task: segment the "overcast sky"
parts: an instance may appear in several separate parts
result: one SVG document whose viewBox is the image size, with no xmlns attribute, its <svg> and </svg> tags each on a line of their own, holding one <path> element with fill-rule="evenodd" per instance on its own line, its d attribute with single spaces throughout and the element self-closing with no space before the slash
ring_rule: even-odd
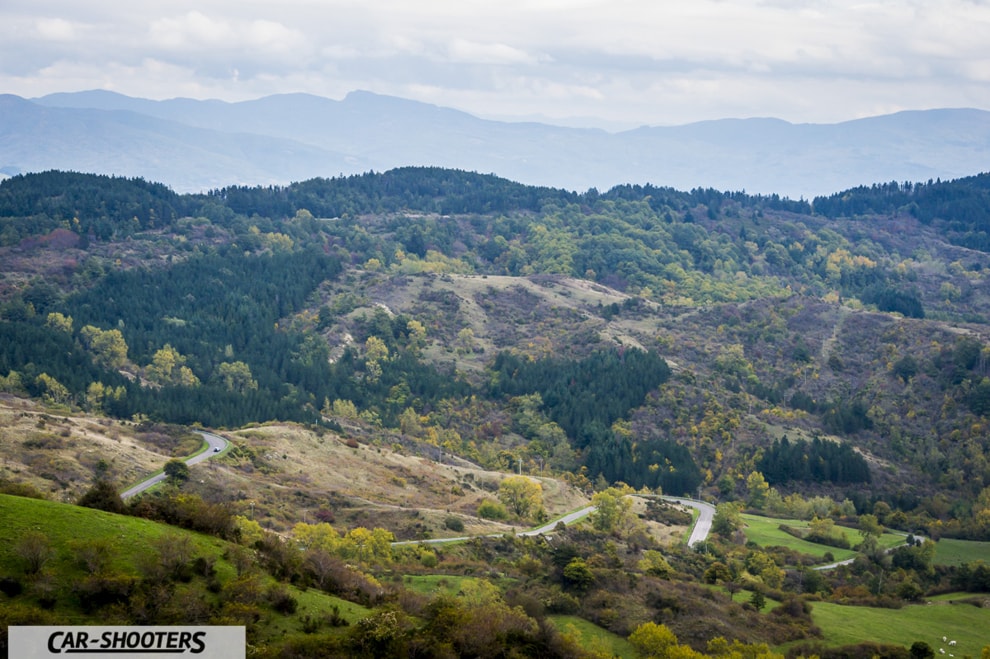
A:
<svg viewBox="0 0 990 659">
<path fill-rule="evenodd" d="M 30 98 L 55 92 L 103 89 L 154 99 L 181 97 L 245 100 L 276 93 L 305 92 L 336 99 L 357 88 L 457 108 L 483 117 L 556 119 L 593 116 L 620 125 L 671 125 L 712 118 L 771 116 L 794 122 L 833 122 L 908 109 L 967 107 L 990 109 L 990 0 L 491 0 L 130 0 L 0 0 L 0 91 Z"/>
</svg>

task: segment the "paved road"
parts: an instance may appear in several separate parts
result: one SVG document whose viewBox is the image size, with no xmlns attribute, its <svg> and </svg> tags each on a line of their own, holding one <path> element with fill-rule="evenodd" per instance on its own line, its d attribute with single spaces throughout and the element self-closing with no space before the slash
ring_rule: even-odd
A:
<svg viewBox="0 0 990 659">
<path fill-rule="evenodd" d="M 821 571 L 834 569 L 840 566 L 849 565 L 855 561 L 857 557 L 853 557 L 853 558 L 813 567 L 813 570 Z M 920 535 L 905 534 L 897 533 L 899 535 L 905 535 L 905 544 L 898 545 L 886 549 L 883 553 L 890 553 L 897 549 L 906 545 L 909 537 L 914 542 L 923 542 L 927 539 L 924 536 Z"/>
<path fill-rule="evenodd" d="M 215 434 L 203 431 L 195 431 L 205 439 L 208 444 L 208 448 L 204 451 L 196 455 L 185 460 L 186 465 L 194 465 L 210 458 L 217 453 L 224 450 L 229 444 L 226 440 Z M 167 476 L 163 473 L 159 473 L 121 493 L 121 498 L 126 499 L 138 494 L 163 481 Z"/>
<path fill-rule="evenodd" d="M 707 503 L 691 499 L 677 497 L 663 496 L 665 501 L 691 507 L 699 510 L 700 514 L 687 544 L 692 546 L 706 539 L 710 531 L 715 508 Z M 514 533 L 519 536 L 535 536 L 551 533 L 559 523 L 570 524 L 587 516 L 595 510 L 595 506 L 590 505 L 572 512 L 541 527 Z M 458 536 L 460 537 L 403 541 L 392 543 L 393 546 L 417 544 L 440 544 L 465 541 L 478 536 Z M 506 533 L 499 533 L 486 535 L 480 537 L 501 537 Z"/>
<path fill-rule="evenodd" d="M 697 544 L 705 541 L 710 533 L 715 512 L 715 507 L 708 503 L 701 501 L 692 499 L 676 497 L 664 496 L 664 500 L 670 502 L 693 508 L 699 511 L 699 516 L 697 520 L 687 543 L 689 547 L 693 547 Z"/>
</svg>

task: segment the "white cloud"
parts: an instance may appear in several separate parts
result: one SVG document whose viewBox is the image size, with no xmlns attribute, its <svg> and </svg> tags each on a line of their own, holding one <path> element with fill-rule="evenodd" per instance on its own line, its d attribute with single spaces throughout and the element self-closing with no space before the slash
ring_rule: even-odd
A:
<svg viewBox="0 0 990 659">
<path fill-rule="evenodd" d="M 160 48 L 171 51 L 225 52 L 240 51 L 245 57 L 254 58 L 262 54 L 281 56 L 298 55 L 309 51 L 308 40 L 300 30 L 290 28 L 277 21 L 261 19 L 251 20 L 230 20 L 209 16 L 199 11 L 190 11 L 181 16 L 156 19 L 150 23 L 148 32 L 151 43 Z"/>
<path fill-rule="evenodd" d="M 450 43 L 448 53 L 452 61 L 486 64 L 502 65 L 519 64 L 535 64 L 542 58 L 530 54 L 523 50 L 501 43 L 479 43 L 457 38 Z"/>
<path fill-rule="evenodd" d="M 668 123 L 723 116 L 777 116 L 796 121 L 834 121 L 884 109 L 969 105 L 989 108 L 990 5 L 972 0 L 742 0 L 504 0 L 279 0 L 243 0 L 235 5 L 215 0 L 148 0 L 123 4 L 106 0 L 6 0 L 0 4 L 0 92 L 66 91 L 110 84 L 119 92 L 161 98 L 180 95 L 239 99 L 272 93 L 300 91 L 340 97 L 353 88 L 407 96 L 483 114 L 595 115 L 632 123 Z"/>
<path fill-rule="evenodd" d="M 37 35 L 44 40 L 57 41 L 70 41 L 76 38 L 76 28 L 74 24 L 69 21 L 59 18 L 42 18 L 37 20 L 36 25 Z"/>
</svg>

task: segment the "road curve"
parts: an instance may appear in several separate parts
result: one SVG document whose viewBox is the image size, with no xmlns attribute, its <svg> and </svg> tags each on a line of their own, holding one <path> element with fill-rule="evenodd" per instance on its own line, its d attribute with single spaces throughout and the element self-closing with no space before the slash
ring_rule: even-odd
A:
<svg viewBox="0 0 990 659">
<path fill-rule="evenodd" d="M 890 553 L 901 547 L 908 546 L 917 542 L 923 543 L 928 539 L 924 536 L 898 532 L 891 532 L 896 534 L 905 536 L 905 543 L 884 549 L 884 553 Z M 812 567 L 813 570 L 822 571 L 831 570 L 841 566 L 850 565 L 856 560 L 857 556 L 851 558 L 834 562 L 824 565 Z"/>
<path fill-rule="evenodd" d="M 715 509 L 712 505 L 701 501 L 681 497 L 663 496 L 663 500 L 693 508 L 699 511 L 699 516 L 688 541 L 688 546 L 692 547 L 696 544 L 705 540 L 710 532 Z M 535 536 L 551 533 L 559 523 L 570 524 L 591 514 L 597 507 L 588 505 L 540 527 L 514 533 L 518 536 Z M 465 541 L 475 537 L 500 537 L 510 532 L 474 536 L 466 536 L 393 542 L 393 546 L 420 544 L 441 544 Z"/>
<path fill-rule="evenodd" d="M 693 547 L 699 543 L 704 542 L 710 533 L 715 512 L 715 507 L 708 503 L 698 500 L 680 497 L 664 496 L 664 500 L 670 502 L 693 508 L 699 511 L 699 516 L 695 524 L 687 543 L 688 547 Z"/>
<path fill-rule="evenodd" d="M 186 465 L 192 465 L 197 464 L 210 458 L 222 451 L 229 445 L 228 441 L 217 435 L 209 432 L 196 430 L 198 431 L 194 431 L 201 435 L 208 444 L 207 449 L 185 460 Z M 165 473 L 159 473 L 126 490 L 120 494 L 121 499 L 126 499 L 134 496 L 150 488 L 166 479 Z"/>
</svg>

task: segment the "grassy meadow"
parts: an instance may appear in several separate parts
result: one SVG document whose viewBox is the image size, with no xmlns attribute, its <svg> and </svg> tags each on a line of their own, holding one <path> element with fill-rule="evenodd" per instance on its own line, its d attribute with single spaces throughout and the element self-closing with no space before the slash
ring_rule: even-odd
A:
<svg viewBox="0 0 990 659">
<path fill-rule="evenodd" d="M 81 624 L 99 621 L 99 610 L 94 621 L 79 609 L 73 586 L 87 574 L 80 562 L 80 548 L 89 543 L 102 541 L 111 547 L 106 572 L 121 575 L 139 575 L 147 562 L 157 560 L 156 545 L 173 540 L 189 540 L 194 555 L 212 561 L 218 582 L 227 583 L 236 578 L 236 568 L 225 557 L 231 545 L 220 539 L 147 520 L 56 502 L 0 494 L 0 575 L 21 578 L 24 574 L 24 564 L 16 549 L 23 538 L 31 532 L 40 532 L 47 538 L 53 554 L 44 566 L 44 572 L 50 574 L 56 587 L 56 605 L 52 612 L 57 618 Z M 367 615 L 369 609 L 314 589 L 303 590 L 287 584 L 288 593 L 297 601 L 297 609 L 293 615 L 272 615 L 261 621 L 258 629 L 260 638 L 278 638 L 302 632 L 304 616 L 320 617 L 336 608 L 341 618 L 351 624 Z M 266 575 L 262 580 L 265 587 L 276 582 Z"/>
<path fill-rule="evenodd" d="M 783 524 L 799 529 L 807 529 L 810 523 L 805 520 L 771 518 L 743 513 L 742 518 L 745 524 L 744 533 L 747 539 L 761 546 L 782 546 L 795 551 L 824 559 L 825 553 L 831 553 L 836 561 L 846 560 L 855 556 L 857 552 L 851 549 L 843 549 L 806 541 L 780 530 L 779 526 Z M 884 533 L 879 542 L 882 547 L 891 548 L 904 543 L 905 536 L 893 533 Z M 836 526 L 835 528 L 844 532 L 851 545 L 855 546 L 863 540 L 862 534 L 856 529 Z"/>
<path fill-rule="evenodd" d="M 982 648 L 990 643 L 990 609 L 965 604 L 939 603 L 912 605 L 897 609 L 890 609 L 850 606 L 821 602 L 815 602 L 811 613 L 815 623 L 824 631 L 824 643 L 829 646 L 859 643 L 865 640 L 902 645 L 909 648 L 915 641 L 924 641 L 937 651 L 942 648 L 958 657 L 979 657 Z M 942 636 L 958 642 L 952 650 L 942 641 Z"/>
<path fill-rule="evenodd" d="M 632 645 L 624 638 L 606 630 L 580 617 L 567 615 L 553 615 L 547 617 L 559 631 L 567 635 L 576 633 L 580 637 L 579 645 L 585 649 L 601 651 L 600 656 L 611 656 L 623 659 L 633 659 L 638 656 Z"/>
<path fill-rule="evenodd" d="M 934 561 L 935 565 L 955 566 L 980 560 L 990 564 L 990 542 L 985 542 L 944 538 L 936 542 L 936 550 Z"/>
</svg>

